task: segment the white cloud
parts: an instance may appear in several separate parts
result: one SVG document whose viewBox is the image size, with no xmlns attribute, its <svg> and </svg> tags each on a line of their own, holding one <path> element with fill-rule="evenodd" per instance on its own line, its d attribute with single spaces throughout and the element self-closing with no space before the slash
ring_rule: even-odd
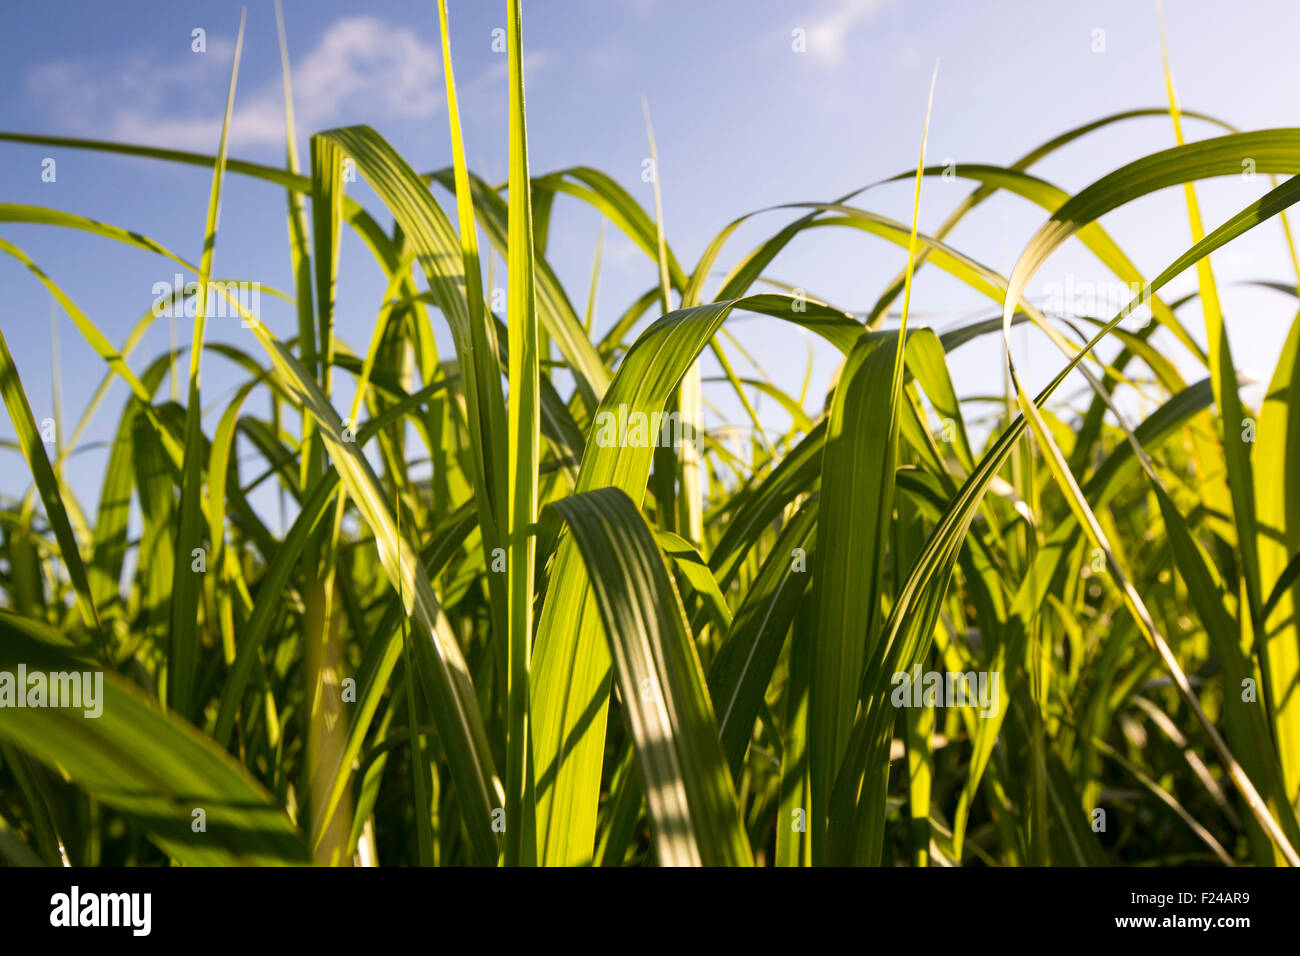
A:
<svg viewBox="0 0 1300 956">
<path fill-rule="evenodd" d="M 846 51 L 846 40 L 853 29 L 869 21 L 879 12 L 890 4 L 891 0 L 841 0 L 830 12 L 812 23 L 807 27 L 808 51 L 829 66 L 837 66 L 843 61 Z"/>
<path fill-rule="evenodd" d="M 114 69 L 83 61 L 57 61 L 34 69 L 27 77 L 28 86 L 49 108 L 53 119 L 86 134 L 183 149 L 213 151 L 217 145 L 233 47 L 228 41 L 211 37 L 206 55 L 188 51 L 169 64 L 154 55 L 136 55 Z M 440 48 L 408 28 L 397 27 L 371 16 L 341 18 L 328 27 L 313 50 L 291 61 L 296 126 L 300 135 L 344 122 L 430 117 L 443 106 Z M 235 148 L 284 143 L 283 85 L 277 69 L 271 78 L 249 90 L 241 82 L 232 119 L 231 142 Z"/>
</svg>

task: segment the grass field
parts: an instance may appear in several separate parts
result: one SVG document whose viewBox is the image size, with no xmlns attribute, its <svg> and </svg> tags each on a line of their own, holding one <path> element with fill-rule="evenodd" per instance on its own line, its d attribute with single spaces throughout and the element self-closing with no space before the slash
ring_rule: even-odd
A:
<svg viewBox="0 0 1300 956">
<path fill-rule="evenodd" d="M 464 158 L 445 4 L 439 1 L 451 166 L 422 175 L 365 125 L 314 133 L 309 156 L 297 156 L 288 55 L 284 57 L 287 156 L 282 168 L 233 160 L 226 148 L 240 52 L 216 154 L 0 132 L 0 151 L 38 144 L 212 169 L 206 245 L 194 263 L 131 229 L 40 206 L 0 203 L 0 221 L 82 231 L 156 255 L 162 271 L 201 279 L 150 307 L 124 342 L 115 342 L 22 250 L 0 237 L 0 251 L 25 263 L 103 362 L 104 384 L 67 438 L 37 416 L 0 330 L 0 389 L 17 442 L 0 451 L 30 490 L 0 503 L 0 859 L 12 864 L 642 865 L 1300 864 L 1300 415 L 1300 319 L 1265 378 L 1258 407 L 1244 401 L 1208 254 L 1259 226 L 1291 245 L 1284 211 L 1299 199 L 1300 129 L 1233 131 L 1185 144 L 1172 78 L 1167 105 L 1113 115 L 1062 134 L 1010 165 L 926 165 L 921 114 L 911 222 L 872 213 L 872 191 L 789 206 L 782 228 L 754 248 L 738 248 L 728 224 L 696 264 L 679 262 L 663 231 L 658 184 L 650 208 L 595 168 L 535 174 L 528 162 L 519 0 L 507 2 L 509 175 L 501 185 L 474 176 Z M 277 338 L 234 285 L 210 282 L 224 184 L 250 176 L 284 188 L 297 331 Z M 602 333 L 592 330 L 600 252 L 588 287 L 564 289 L 546 258 L 553 203 L 588 204 L 639 247 L 660 277 Z M 773 260 L 809 229 L 854 230 L 906 250 L 908 264 L 865 315 L 846 312 L 768 274 Z M 782 391 L 726 326 L 740 312 L 805 328 L 844 356 L 827 395 Z M 1172 124 L 1177 146 L 1123 163 L 1072 196 L 1034 174 L 1035 164 L 1100 128 L 1152 118 Z M 1040 210 L 1043 224 L 1006 277 L 944 240 L 969 211 L 1003 190 Z M 1091 316 L 1024 295 L 1050 253 L 1081 242 L 1133 298 Z M 339 248 L 346 229 L 362 239 L 389 283 L 368 342 L 346 343 L 334 331 Z M 1186 219 L 1151 224 L 1168 244 L 1165 271 L 1141 276 L 1099 219 L 1160 189 L 1185 190 Z M 988 298 L 988 319 L 938 333 L 910 316 L 913 273 L 939 268 Z M 96 500 L 76 500 L 68 461 L 111 382 L 127 384 Z M 1004 395 L 958 397 L 948 370 L 953 354 L 981 336 L 1005 345 Z M 1273 186 L 1217 228 L 1202 226 L 1195 184 L 1249 170 Z M 1023 323 L 1052 348 L 1050 385 L 1031 394 L 1016 363 L 1011 329 Z M 934 234 L 918 232 L 916 210 L 941 176 L 970 189 Z M 245 381 L 205 429 L 204 362 L 240 367 Z M 139 357 L 136 342 L 173 308 L 184 317 L 177 351 Z M 710 394 L 744 409 L 736 427 L 703 427 Z M 206 340 L 214 314 L 241 319 L 239 346 Z M 85 675 L 78 706 L 53 706 L 58 675 Z M 284 529 L 254 503 L 271 490 L 288 504 Z M 355 172 L 383 205 L 364 209 L 346 191 Z M 790 418 L 783 434 L 754 408 L 759 395 Z M 1161 289 L 1186 273 L 1199 292 L 1167 301 Z M 707 349 L 725 375 L 705 383 L 698 360 Z"/>
</svg>

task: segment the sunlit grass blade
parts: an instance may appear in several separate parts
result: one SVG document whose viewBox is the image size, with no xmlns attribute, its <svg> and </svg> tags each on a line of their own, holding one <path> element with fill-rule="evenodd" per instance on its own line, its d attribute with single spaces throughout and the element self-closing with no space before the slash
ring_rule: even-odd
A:
<svg viewBox="0 0 1300 956">
<path fill-rule="evenodd" d="M 203 444 L 200 391 L 200 373 L 207 313 L 210 299 L 209 283 L 218 227 L 226 151 L 243 41 L 245 13 L 241 14 L 221 135 L 209 199 L 203 247 L 198 270 L 194 325 L 190 341 L 190 362 L 185 420 L 181 494 L 175 543 L 175 566 L 178 572 L 172 592 L 166 700 L 172 708 L 187 717 L 192 716 L 199 658 L 198 616 L 201 579 L 193 570 L 196 553 L 201 553 L 203 476 L 202 458 Z"/>
<path fill-rule="evenodd" d="M 521 10 L 519 0 L 507 3 L 510 114 L 509 127 L 508 310 L 509 343 L 508 376 L 510 403 L 508 411 L 509 481 L 507 531 L 507 561 L 509 622 L 507 639 L 508 673 L 507 847 L 505 863 L 536 862 L 536 841 L 533 826 L 528 690 L 533 632 L 533 609 L 540 430 L 538 325 L 535 301 L 532 203 L 525 116 Z M 461 157 L 457 166 L 458 204 L 468 204 L 461 230 L 475 229 L 468 180 Z M 444 13 L 444 50 L 450 84 L 450 65 L 445 26 L 445 0 L 439 0 Z"/>
<path fill-rule="evenodd" d="M 656 855 L 661 866 L 750 864 L 750 849 L 740 825 L 734 791 L 725 763 L 701 668 L 689 635 L 684 614 L 661 554 L 643 518 L 627 494 L 612 488 L 599 489 L 557 502 L 554 507 L 565 517 L 586 567 L 608 641 L 625 714 L 634 741 L 655 835 Z"/>
<path fill-rule="evenodd" d="M 905 365 L 904 357 L 911 289 L 909 270 L 900 329 L 895 333 L 863 337 L 846 360 L 832 403 L 822 469 L 823 513 L 839 516 L 821 532 L 813 568 L 818 610 L 809 691 L 809 761 L 812 799 L 811 816 L 812 851 L 815 864 L 835 860 L 848 845 L 831 814 L 831 791 L 848 747 L 865 665 L 877 643 L 885 551 L 891 528 Z M 925 150 L 938 68 L 936 64 L 926 111 L 915 183 L 908 261 L 914 261 Z M 880 774 L 880 768 L 867 765 L 867 775 Z"/>
<path fill-rule="evenodd" d="M 562 542 L 551 565 L 551 583 L 540 618 L 530 688 L 538 814 L 539 863 L 579 864 L 588 862 L 594 850 L 596 813 L 610 673 L 608 654 L 599 636 L 595 605 L 586 582 L 577 572 L 579 558 L 571 542 Z M 613 485 L 638 500 L 646 492 L 654 446 L 627 446 L 615 437 L 619 415 L 663 413 L 683 374 L 733 309 L 739 307 L 784 318 L 818 331 L 840 349 L 847 349 L 862 329 L 857 322 L 827 306 L 809 301 L 806 312 L 794 312 L 789 296 L 758 295 L 735 301 L 715 303 L 669 313 L 643 334 L 623 362 L 600 407 L 611 416 L 597 424 L 595 440 L 588 443 L 576 489 L 581 492 Z"/>
<path fill-rule="evenodd" d="M 1300 797 L 1300 716 L 1294 688 L 1300 676 L 1300 589 L 1293 574 L 1290 584 L 1284 582 L 1287 569 L 1296 570 L 1300 548 L 1300 416 L 1294 407 L 1300 392 L 1300 317 L 1291 325 L 1261 407 L 1254 456 L 1255 503 L 1258 509 L 1258 542 L 1261 582 L 1270 595 L 1261 611 L 1260 631 L 1256 633 L 1273 704 L 1273 723 L 1285 784 L 1285 802 L 1293 808 Z M 1238 436 L 1227 434 L 1227 443 Z M 1231 430 L 1231 421 L 1225 421 L 1225 428 Z"/>
</svg>

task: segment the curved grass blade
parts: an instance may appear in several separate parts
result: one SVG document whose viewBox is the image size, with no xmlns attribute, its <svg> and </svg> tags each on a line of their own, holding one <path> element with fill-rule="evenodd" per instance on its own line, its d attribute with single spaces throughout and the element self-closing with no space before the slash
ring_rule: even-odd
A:
<svg viewBox="0 0 1300 956">
<path fill-rule="evenodd" d="M 3 397 L 25 458 L 31 471 L 74 589 L 82 621 L 91 632 L 102 653 L 107 653 L 107 642 L 76 539 L 71 526 L 59 482 L 46 455 L 38 428 L 5 338 L 0 331 L 0 393 Z"/>
<path fill-rule="evenodd" d="M 551 566 L 550 583 L 540 617 L 530 686 L 537 804 L 538 863 L 573 865 L 589 863 L 593 854 L 609 680 L 609 657 L 598 632 L 597 611 L 588 584 L 578 572 L 580 558 L 571 542 L 562 541 Z M 655 449 L 650 441 L 627 443 L 615 434 L 620 416 L 644 415 L 656 434 L 662 426 L 648 416 L 663 412 L 681 377 L 733 309 L 740 308 L 780 317 L 813 330 L 844 351 L 862 332 L 861 324 L 828 306 L 809 301 L 804 312 L 794 311 L 796 300 L 780 295 L 765 294 L 674 311 L 649 328 L 625 357 L 598 411 L 594 439 L 587 444 L 576 490 L 582 492 L 611 485 L 638 497 L 644 495 Z"/>
<path fill-rule="evenodd" d="M 655 836 L 656 855 L 661 866 L 752 864 L 700 664 L 690 639 L 682 606 L 650 529 L 630 498 L 617 488 L 601 488 L 568 498 L 551 505 L 565 518 L 584 562 L 608 641 L 629 728 L 634 743 Z"/>
<path fill-rule="evenodd" d="M 95 671 L 95 684 L 102 678 L 101 716 L 88 718 L 81 710 L 54 708 L 0 708 L 0 735 L 46 763 L 64 769 L 75 784 L 131 818 L 167 853 L 185 864 L 205 866 L 304 864 L 309 858 L 302 837 L 271 798 L 234 761 L 186 723 L 161 711 L 120 675 Z M 21 663 L 31 672 L 61 673 L 88 672 L 86 661 L 22 635 L 0 620 L 0 669 L 14 672 Z M 197 831 L 192 827 L 198 810 L 204 810 L 207 830 Z"/>
</svg>

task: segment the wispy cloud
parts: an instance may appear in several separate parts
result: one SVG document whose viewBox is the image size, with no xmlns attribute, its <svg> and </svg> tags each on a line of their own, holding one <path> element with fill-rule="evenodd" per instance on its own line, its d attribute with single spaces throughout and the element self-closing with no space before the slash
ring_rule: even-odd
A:
<svg viewBox="0 0 1300 956">
<path fill-rule="evenodd" d="M 221 104 L 234 47 L 229 41 L 210 37 L 206 54 L 185 53 L 172 63 L 140 54 L 112 68 L 100 63 L 65 60 L 46 64 L 30 72 L 26 82 L 35 96 L 50 109 L 53 118 L 80 132 L 123 140 L 199 150 L 213 150 L 219 137 Z M 341 18 L 328 27 L 315 47 L 291 63 L 296 120 L 300 133 L 344 122 L 429 117 L 443 106 L 440 50 L 414 32 L 371 16 Z M 236 148 L 283 143 L 284 131 L 283 95 L 278 69 L 274 77 L 237 96 L 230 139 Z"/>
<path fill-rule="evenodd" d="M 840 0 L 828 13 L 810 23 L 807 28 L 808 51 L 827 66 L 838 66 L 843 60 L 847 50 L 847 40 L 854 29 L 866 23 L 891 4 L 892 0 Z"/>
</svg>

